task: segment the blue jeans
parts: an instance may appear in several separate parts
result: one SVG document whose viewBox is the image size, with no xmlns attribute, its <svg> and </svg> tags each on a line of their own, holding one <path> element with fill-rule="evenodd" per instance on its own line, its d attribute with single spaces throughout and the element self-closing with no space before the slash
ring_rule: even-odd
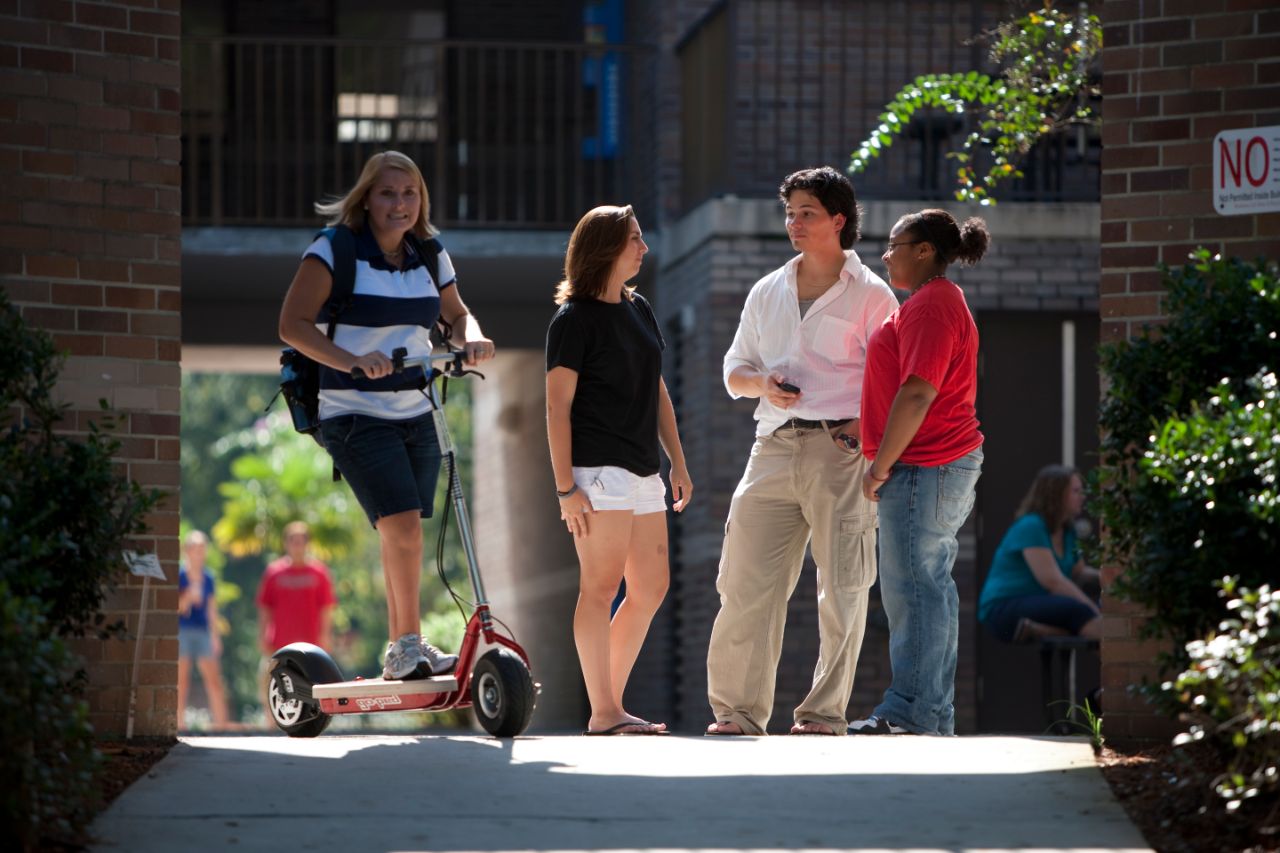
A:
<svg viewBox="0 0 1280 853">
<path fill-rule="evenodd" d="M 879 568 L 882 600 L 890 630 L 891 685 L 873 713 L 918 734 L 954 735 L 954 682 L 958 655 L 959 609 L 958 593 L 951 574 L 958 552 L 957 532 L 973 508 L 983 455 L 981 447 L 953 462 L 935 467 L 896 464 L 889 479 L 879 490 Z"/>
</svg>

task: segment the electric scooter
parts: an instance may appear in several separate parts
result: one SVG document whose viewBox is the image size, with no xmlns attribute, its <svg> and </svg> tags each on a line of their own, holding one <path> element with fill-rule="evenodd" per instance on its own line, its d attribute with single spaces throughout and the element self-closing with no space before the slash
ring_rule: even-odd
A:
<svg viewBox="0 0 1280 853">
<path fill-rule="evenodd" d="M 449 498 L 443 511 L 437 555 L 439 572 L 444 579 L 441 557 L 450 504 L 456 514 L 460 538 L 466 555 L 474 600 L 455 668 L 452 674 L 409 680 L 386 680 L 380 677 L 345 680 L 339 668 L 326 651 L 310 643 L 294 643 L 281 648 L 272 655 L 267 700 L 271 716 L 281 730 L 293 737 L 316 737 L 324 731 L 335 715 L 408 711 L 438 711 L 471 707 L 484 730 L 501 739 L 521 734 L 529 724 L 540 687 L 531 680 L 528 655 L 513 638 L 497 631 L 483 587 L 470 522 L 456 465 L 455 453 L 444 417 L 444 395 L 437 388 L 437 379 L 478 372 L 466 370 L 462 351 L 406 359 L 406 351 L 399 347 L 392 356 L 394 372 L 406 375 L 406 384 L 424 391 L 433 404 L 433 418 L 443 462 L 448 466 Z M 446 581 L 446 586 L 461 608 L 462 602 Z M 352 373 L 357 379 L 362 375 L 358 368 Z"/>
</svg>

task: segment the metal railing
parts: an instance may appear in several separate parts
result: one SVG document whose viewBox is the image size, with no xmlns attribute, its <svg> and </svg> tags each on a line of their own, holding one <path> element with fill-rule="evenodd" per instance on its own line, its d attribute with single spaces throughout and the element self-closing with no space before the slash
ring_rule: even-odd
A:
<svg viewBox="0 0 1280 853">
<path fill-rule="evenodd" d="M 314 201 L 346 192 L 370 154 L 390 147 L 405 152 L 419 164 L 429 185 L 432 221 L 449 226 L 566 228 L 591 206 L 630 197 L 628 161 L 637 146 L 631 131 L 638 100 L 631 88 L 638 64 L 652 61 L 652 51 L 625 45 L 610 45 L 304 38 L 192 37 L 183 39 L 183 214 L 186 225 L 315 224 Z"/>
</svg>

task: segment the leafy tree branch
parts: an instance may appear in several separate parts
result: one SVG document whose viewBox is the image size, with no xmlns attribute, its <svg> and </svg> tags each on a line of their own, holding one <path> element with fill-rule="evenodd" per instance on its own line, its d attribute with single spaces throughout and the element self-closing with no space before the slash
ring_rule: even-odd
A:
<svg viewBox="0 0 1280 853">
<path fill-rule="evenodd" d="M 913 118 L 923 110 L 938 109 L 975 119 L 977 128 L 966 136 L 960 150 L 947 153 L 957 163 L 957 200 L 991 204 L 998 183 L 1023 176 L 1018 164 L 1040 139 L 1073 124 L 1097 124 L 1097 118 L 1088 106 L 1088 97 L 1099 95 L 1099 88 L 1091 79 L 1092 68 L 1102 46 L 1102 30 L 1098 16 L 1089 14 L 1085 3 L 1074 13 L 1062 12 L 1047 0 L 1042 9 L 1003 23 L 983 36 L 992 42 L 988 58 L 1001 70 L 997 77 L 975 71 L 920 76 L 896 94 L 884 109 L 877 126 L 852 155 L 849 172 L 859 173 L 907 130 Z"/>
</svg>

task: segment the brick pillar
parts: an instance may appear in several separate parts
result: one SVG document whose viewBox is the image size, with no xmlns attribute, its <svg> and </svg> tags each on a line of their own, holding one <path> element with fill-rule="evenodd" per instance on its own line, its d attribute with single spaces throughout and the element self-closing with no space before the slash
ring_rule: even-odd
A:
<svg viewBox="0 0 1280 853">
<path fill-rule="evenodd" d="M 1275 47 L 1280 28 L 1280 11 L 1264 0 L 1166 0 L 1162 3 L 1107 0 L 1101 13 L 1105 25 L 1102 181 L 1102 271 L 1100 289 L 1103 341 L 1123 340 L 1164 317 L 1163 292 L 1157 262 L 1180 266 L 1196 246 L 1243 258 L 1280 257 L 1280 213 L 1236 216 L 1219 216 L 1212 205 L 1212 140 L 1222 130 L 1280 125 L 1280 66 Z M 1172 730 L 1169 721 L 1156 717 L 1142 700 L 1125 695 L 1125 687 L 1156 676 L 1153 648 L 1136 640 L 1143 613 L 1108 596 L 1104 601 L 1103 681 L 1106 688 L 1107 733 L 1115 739 L 1140 740 L 1162 737 Z M 1109 588 L 1123 567 L 1104 568 L 1104 588 Z"/>
<path fill-rule="evenodd" d="M 86 661 L 92 722 L 99 735 L 119 734 L 125 730 L 135 633 L 140 603 L 150 610 L 143 639 L 135 735 L 172 735 L 175 732 L 179 445 L 180 190 L 179 0 L 158 0 L 156 10 L 81 1 L 0 4 L 0 282 L 28 322 L 50 332 L 60 348 L 70 353 L 56 393 L 68 405 L 64 431 L 77 436 L 99 418 L 98 399 L 105 399 L 118 416 L 122 447 L 118 458 L 120 472 L 143 485 L 167 492 L 166 500 L 148 518 L 148 534 L 132 546 L 159 554 L 169 582 L 152 582 L 147 602 L 140 602 L 141 584 L 121 570 L 121 586 L 105 603 L 107 620 L 125 619 L 131 632 L 125 641 L 85 640 L 75 645 Z"/>
</svg>

